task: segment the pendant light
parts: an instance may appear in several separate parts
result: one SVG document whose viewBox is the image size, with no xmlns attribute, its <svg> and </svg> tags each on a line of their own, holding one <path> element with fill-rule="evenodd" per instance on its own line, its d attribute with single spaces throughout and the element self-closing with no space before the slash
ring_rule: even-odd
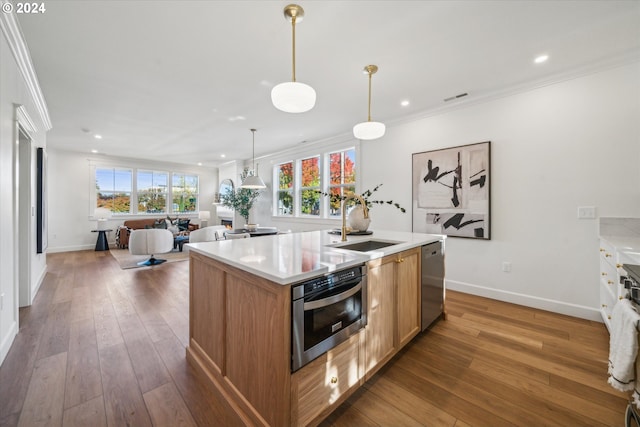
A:
<svg viewBox="0 0 640 427">
<path fill-rule="evenodd" d="M 262 189 L 266 188 L 266 186 L 262 179 L 257 175 L 255 167 L 255 135 L 256 129 L 249 129 L 252 133 L 252 168 L 249 172 L 240 186 L 240 188 L 255 189 Z"/>
<path fill-rule="evenodd" d="M 303 20 L 304 15 L 304 11 L 301 6 L 294 4 L 290 4 L 284 8 L 284 14 L 286 19 L 292 23 L 292 50 L 293 54 L 292 81 L 279 84 L 272 89 L 271 96 L 273 105 L 279 110 L 290 113 L 300 113 L 308 111 L 314 107 L 316 99 L 316 92 L 311 86 L 296 81 L 295 56 L 295 25 Z"/>
<path fill-rule="evenodd" d="M 359 123 L 353 127 L 354 136 L 358 139 L 363 140 L 373 140 L 382 137 L 385 133 L 386 128 L 384 124 L 380 122 L 371 121 L 371 85 L 372 75 L 378 71 L 378 67 L 375 65 L 367 65 L 363 70 L 365 74 L 368 74 L 369 78 L 368 108 L 368 121 Z"/>
</svg>

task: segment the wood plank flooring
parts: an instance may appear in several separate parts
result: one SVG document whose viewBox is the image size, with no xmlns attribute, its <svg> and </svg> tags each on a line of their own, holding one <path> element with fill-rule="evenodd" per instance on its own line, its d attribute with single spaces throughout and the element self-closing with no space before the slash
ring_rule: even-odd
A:
<svg viewBox="0 0 640 427">
<path fill-rule="evenodd" d="M 151 268 L 122 270 L 108 252 L 83 251 L 48 255 L 48 272 L 33 306 L 20 310 L 20 332 L 0 370 L 0 426 L 240 426 L 239 420 L 226 415 L 228 407 L 214 389 L 198 378 L 195 370 L 185 360 L 185 347 L 188 342 L 188 262 L 174 262 Z M 321 424 L 325 426 L 623 426 L 627 396 L 612 389 L 606 382 L 608 335 L 602 324 L 454 292 L 447 292 L 448 318 L 417 338 Z"/>
</svg>

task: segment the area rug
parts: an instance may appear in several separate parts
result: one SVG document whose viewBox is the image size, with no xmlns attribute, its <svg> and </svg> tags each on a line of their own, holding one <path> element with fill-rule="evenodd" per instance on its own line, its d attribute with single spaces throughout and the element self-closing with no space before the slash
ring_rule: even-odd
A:
<svg viewBox="0 0 640 427">
<path fill-rule="evenodd" d="M 109 251 L 119 264 L 122 269 L 127 269 L 143 267 L 149 267 L 147 266 L 141 266 L 136 263 L 149 259 L 149 255 L 131 255 L 127 249 L 112 249 Z M 176 249 L 168 253 L 161 254 L 157 254 L 155 258 L 164 259 L 168 262 L 184 261 L 189 259 L 189 252 L 185 249 L 182 253 Z"/>
</svg>

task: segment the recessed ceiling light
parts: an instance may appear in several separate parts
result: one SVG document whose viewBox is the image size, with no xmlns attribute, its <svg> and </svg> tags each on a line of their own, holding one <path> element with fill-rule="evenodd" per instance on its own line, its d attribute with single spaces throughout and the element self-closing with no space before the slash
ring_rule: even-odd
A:
<svg viewBox="0 0 640 427">
<path fill-rule="evenodd" d="M 197 164 L 198 166 L 202 166 L 202 162 L 198 162 Z"/>
<path fill-rule="evenodd" d="M 221 158 L 225 158 L 227 156 L 225 154 L 221 154 L 220 156 Z"/>
<path fill-rule="evenodd" d="M 401 103 L 401 106 L 405 107 L 409 105 L 411 103 L 407 100 L 403 100 Z"/>
<path fill-rule="evenodd" d="M 102 139 L 102 135 L 96 134 L 94 136 L 95 139 Z"/>
<path fill-rule="evenodd" d="M 548 59 L 549 58 L 548 55 L 541 55 L 537 57 L 536 57 L 534 61 L 534 62 L 538 64 L 546 62 Z"/>
<path fill-rule="evenodd" d="M 98 150 L 94 149 L 93 150 L 92 148 L 91 153 L 98 153 Z"/>
<path fill-rule="evenodd" d="M 240 115 L 236 115 L 238 116 L 231 117 L 230 116 L 228 120 L 231 122 L 233 122 L 241 120 L 241 121 L 246 120 L 246 117 Z"/>
</svg>

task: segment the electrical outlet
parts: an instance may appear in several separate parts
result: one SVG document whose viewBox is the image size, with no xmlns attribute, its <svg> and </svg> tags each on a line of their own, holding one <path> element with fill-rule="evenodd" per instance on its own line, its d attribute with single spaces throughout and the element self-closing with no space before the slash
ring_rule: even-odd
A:
<svg viewBox="0 0 640 427">
<path fill-rule="evenodd" d="M 595 219 L 596 217 L 596 208 L 593 206 L 581 206 L 583 207 L 578 207 L 578 219 Z"/>
<path fill-rule="evenodd" d="M 505 262 L 507 261 L 503 262 L 502 263 L 502 271 L 505 272 L 511 272 L 511 262 Z"/>
</svg>

